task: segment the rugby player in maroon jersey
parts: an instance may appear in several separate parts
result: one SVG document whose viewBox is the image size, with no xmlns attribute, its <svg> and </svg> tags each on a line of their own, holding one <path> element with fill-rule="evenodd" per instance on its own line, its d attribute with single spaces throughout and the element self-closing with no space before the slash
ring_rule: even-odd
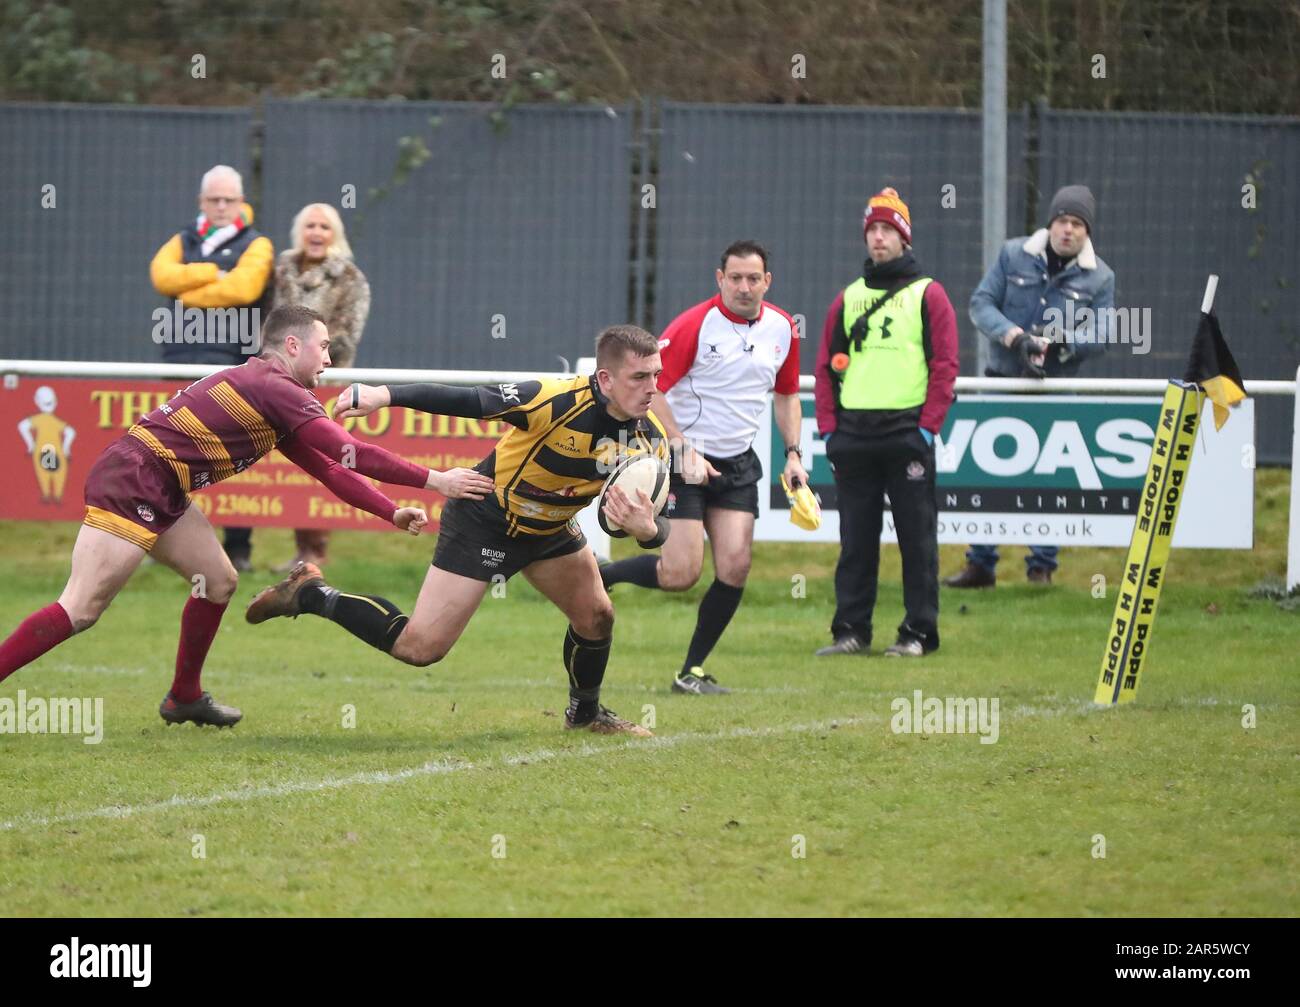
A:
<svg viewBox="0 0 1300 1007">
<path fill-rule="evenodd" d="M 199 380 L 142 419 L 102 453 L 86 477 L 86 516 L 73 549 L 71 575 L 59 600 L 31 614 L 0 646 L 0 682 L 73 635 L 92 627 L 148 554 L 193 584 L 181 616 L 181 630 L 173 683 L 159 709 L 164 721 L 230 726 L 242 719 L 240 710 L 217 703 L 200 685 L 201 669 L 239 578 L 208 522 L 189 494 L 240 473 L 275 448 L 345 501 L 417 536 L 428 521 L 423 509 L 398 506 L 362 476 L 398 485 L 432 489 L 450 498 L 481 499 L 494 490 L 493 480 L 470 469 L 432 470 L 409 462 L 377 446 L 356 440 L 330 419 L 312 392 L 329 362 L 329 332 L 317 312 L 295 305 L 272 310 L 261 328 L 262 354 Z"/>
</svg>

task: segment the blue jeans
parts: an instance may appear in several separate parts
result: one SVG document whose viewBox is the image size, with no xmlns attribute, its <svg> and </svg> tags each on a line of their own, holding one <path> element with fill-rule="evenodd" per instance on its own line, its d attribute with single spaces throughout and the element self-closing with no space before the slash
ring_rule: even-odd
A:
<svg viewBox="0 0 1300 1007">
<path fill-rule="evenodd" d="M 1027 570 L 1041 569 L 1055 572 L 1057 565 L 1058 546 L 1031 546 L 1029 553 L 1025 558 Z M 993 545 L 972 545 L 966 555 L 966 561 L 994 572 L 999 559 L 997 547 Z"/>
</svg>

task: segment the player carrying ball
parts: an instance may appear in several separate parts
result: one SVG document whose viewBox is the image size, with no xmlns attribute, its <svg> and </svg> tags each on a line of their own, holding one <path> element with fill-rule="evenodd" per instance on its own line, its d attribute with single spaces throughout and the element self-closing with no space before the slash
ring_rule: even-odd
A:
<svg viewBox="0 0 1300 1007">
<path fill-rule="evenodd" d="M 249 623 L 308 613 L 332 620 L 368 644 L 410 665 L 427 666 L 442 660 L 458 640 L 494 578 L 507 579 L 519 572 L 570 619 L 561 650 L 570 688 L 564 727 L 648 737 L 652 733 L 600 706 L 599 697 L 611 647 L 614 612 L 592 553 L 574 517 L 597 496 L 619 453 L 648 453 L 670 461 L 664 428 L 649 410 L 661 367 L 656 338 L 638 327 L 628 325 L 606 328 L 596 340 L 597 370 L 593 376 L 463 388 L 432 384 L 373 387 L 353 384 L 340 398 L 335 418 L 362 416 L 384 406 L 403 406 L 441 415 L 502 420 L 512 426 L 475 470 L 494 481 L 495 493 L 483 500 L 453 500 L 445 507 L 432 564 L 409 618 L 385 598 L 348 594 L 326 584 L 317 566 L 301 563 L 283 582 L 259 593 L 246 611 Z M 605 515 L 647 548 L 658 548 L 667 538 L 670 523 L 654 513 L 652 502 L 641 490 L 635 503 L 615 485 L 606 494 Z"/>
<path fill-rule="evenodd" d="M 354 439 L 329 418 L 311 391 L 330 362 L 328 332 L 318 313 L 303 307 L 280 307 L 270 313 L 261 328 L 262 354 L 195 382 L 142 419 L 104 451 L 88 473 L 85 488 L 86 515 L 73 549 L 71 575 L 59 600 L 32 614 L 0 646 L 0 681 L 97 621 L 148 553 L 194 585 L 184 609 L 173 684 L 159 709 L 164 721 L 230 726 L 242 719 L 240 710 L 216 703 L 200 684 L 201 669 L 239 578 L 203 513 L 189 495 L 246 469 L 275 448 L 345 501 L 416 535 L 428 520 L 423 509 L 397 506 L 362 477 L 368 476 L 393 484 L 433 489 L 450 497 L 480 498 L 492 489 L 491 481 L 465 468 L 441 473 L 413 464 L 378 447 Z M 339 463 L 347 446 L 349 456 L 350 468 Z"/>
</svg>

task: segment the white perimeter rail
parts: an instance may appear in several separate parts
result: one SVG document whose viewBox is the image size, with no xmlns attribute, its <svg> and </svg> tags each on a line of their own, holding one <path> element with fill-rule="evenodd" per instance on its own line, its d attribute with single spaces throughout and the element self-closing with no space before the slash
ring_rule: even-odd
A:
<svg viewBox="0 0 1300 1007">
<path fill-rule="evenodd" d="M 81 377 L 107 379 L 197 379 L 219 370 L 220 366 L 154 363 L 18 360 L 0 360 L 0 375 Z M 959 377 L 956 381 L 956 392 L 1012 393 L 1016 392 L 1162 395 L 1169 382 L 1161 379 L 1066 378 L 1030 379 Z M 541 378 L 562 378 L 574 375 L 559 373 L 369 368 L 342 368 L 328 371 L 331 384 L 357 381 L 372 384 L 426 382 L 467 385 L 519 382 Z M 1288 547 L 1287 589 L 1300 585 L 1300 398 L 1295 394 L 1300 378 L 1300 369 L 1295 380 L 1246 380 L 1245 389 L 1250 396 L 1285 395 L 1297 400 L 1294 412 Z M 801 392 L 813 391 L 813 377 L 805 374 L 800 380 Z"/>
</svg>

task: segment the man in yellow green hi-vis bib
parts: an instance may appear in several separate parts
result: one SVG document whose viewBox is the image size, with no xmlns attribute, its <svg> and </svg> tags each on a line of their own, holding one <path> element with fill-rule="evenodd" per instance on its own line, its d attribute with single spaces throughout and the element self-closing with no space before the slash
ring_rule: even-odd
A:
<svg viewBox="0 0 1300 1007">
<path fill-rule="evenodd" d="M 905 617 L 886 656 L 918 657 L 938 649 L 938 556 L 934 442 L 952 402 L 959 364 L 955 311 L 941 284 L 924 274 L 911 251 L 912 234 L 909 209 L 893 188 L 886 188 L 870 199 L 864 217 L 864 237 L 869 253 L 861 277 L 840 293 L 828 312 L 815 370 L 816 415 L 834 473 L 842 549 L 835 574 L 837 608 L 831 626 L 833 643 L 817 651 L 818 656 L 869 654 L 876 597 L 885 494 L 889 499 L 902 559 Z"/>
</svg>

